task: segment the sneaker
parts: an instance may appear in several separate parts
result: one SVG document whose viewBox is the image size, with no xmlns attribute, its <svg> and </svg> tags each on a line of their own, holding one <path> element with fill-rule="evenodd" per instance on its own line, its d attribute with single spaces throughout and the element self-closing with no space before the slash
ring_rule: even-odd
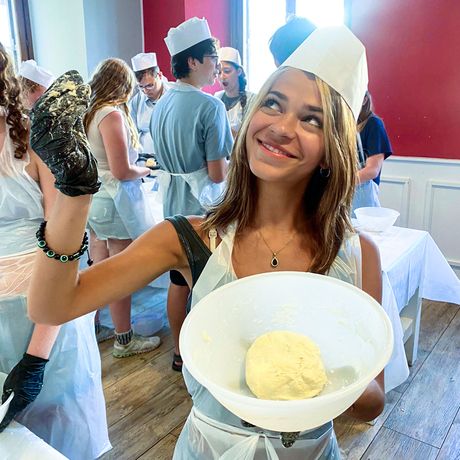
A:
<svg viewBox="0 0 460 460">
<path fill-rule="evenodd" d="M 137 354 L 148 352 L 153 350 L 159 346 L 161 342 L 160 338 L 156 336 L 150 337 L 144 337 L 134 334 L 131 341 L 126 345 L 121 345 L 116 339 L 114 343 L 113 356 L 117 358 L 122 358 L 131 356 Z"/>
<path fill-rule="evenodd" d="M 97 330 L 96 335 L 97 342 L 100 343 L 112 338 L 116 335 L 114 329 L 107 326 L 101 325 L 100 325 L 95 329 Z"/>
</svg>

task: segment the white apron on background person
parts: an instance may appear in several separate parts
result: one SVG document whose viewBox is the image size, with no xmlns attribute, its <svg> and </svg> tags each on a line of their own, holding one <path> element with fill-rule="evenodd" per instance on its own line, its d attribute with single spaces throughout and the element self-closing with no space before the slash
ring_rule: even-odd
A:
<svg viewBox="0 0 460 460">
<path fill-rule="evenodd" d="M 150 124 L 153 112 L 155 109 L 156 104 L 159 99 L 152 102 L 140 89 L 129 102 L 128 106 L 129 106 L 131 115 L 138 131 L 141 148 L 141 153 L 146 153 L 150 154 L 154 153 L 153 142 L 150 130 Z M 162 92 L 160 98 L 169 88 L 167 78 L 162 77 Z"/>
<path fill-rule="evenodd" d="M 35 401 L 17 416 L 16 420 L 71 460 L 90 460 L 98 457 L 111 448 L 108 436 L 104 397 L 101 380 L 101 364 L 94 332 L 94 314 L 89 314 L 64 324 L 61 328 L 45 368 L 43 388 Z M 36 242 L 35 233 L 43 218 L 42 194 L 38 185 L 24 170 L 29 161 L 15 160 L 11 140 L 7 134 L 5 143 L 0 153 L 0 372 L 8 373 L 21 359 L 28 346 L 34 325 L 27 317 L 26 294 L 36 253 Z M 62 308 L 67 307 L 63 298 Z"/>
<path fill-rule="evenodd" d="M 116 107 L 107 106 L 97 111 L 88 128 L 88 138 L 92 152 L 98 162 L 98 170 L 101 188 L 93 197 L 89 214 L 88 225 L 95 233 L 98 239 L 105 240 L 109 238 L 118 239 L 135 239 L 143 233 L 151 228 L 157 223 L 154 218 L 145 192 L 143 188 L 141 179 L 137 179 L 121 181 L 112 175 L 102 139 L 98 127 L 102 120 L 113 111 L 119 111 Z M 126 140 L 128 147 L 129 164 L 134 164 L 137 159 L 138 153 L 132 146 L 128 134 L 126 134 Z M 125 132 L 129 132 L 125 122 Z M 124 113 L 120 111 L 123 117 Z"/>
<path fill-rule="evenodd" d="M 153 143 L 150 131 L 150 122 L 153 111 L 155 107 L 155 102 L 151 101 L 142 91 L 138 91 L 138 93 L 130 100 L 129 104 L 131 115 L 135 123 L 139 135 L 139 139 L 141 146 L 142 153 L 153 153 Z"/>
<path fill-rule="evenodd" d="M 172 177 L 179 177 L 187 183 L 194 198 L 204 207 L 211 206 L 217 202 L 224 192 L 226 184 L 227 182 L 215 183 L 209 178 L 207 166 L 196 171 L 189 173 L 173 173 L 163 170 L 159 170 L 155 171 L 158 184 L 158 199 L 162 202 L 170 185 Z"/>
<path fill-rule="evenodd" d="M 373 179 L 365 182 L 360 183 L 356 186 L 352 202 L 352 216 L 355 217 L 354 210 L 362 207 L 380 207 L 379 194 L 379 186 Z M 366 158 L 364 151 L 360 134 L 358 133 L 356 138 L 357 142 L 359 169 L 365 168 Z"/>
<path fill-rule="evenodd" d="M 241 126 L 243 118 L 245 112 L 248 108 L 251 101 L 255 96 L 255 94 L 250 92 L 246 91 L 247 100 L 244 110 L 242 106 L 241 101 L 239 101 L 229 110 L 227 110 L 227 114 L 231 128 L 233 132 L 238 132 Z M 226 91 L 218 91 L 213 95 L 221 100 Z"/>
<path fill-rule="evenodd" d="M 356 187 L 352 203 L 352 214 L 354 218 L 354 210 L 363 207 L 380 207 L 379 194 L 379 187 L 374 180 L 371 180 L 361 183 Z"/>
</svg>

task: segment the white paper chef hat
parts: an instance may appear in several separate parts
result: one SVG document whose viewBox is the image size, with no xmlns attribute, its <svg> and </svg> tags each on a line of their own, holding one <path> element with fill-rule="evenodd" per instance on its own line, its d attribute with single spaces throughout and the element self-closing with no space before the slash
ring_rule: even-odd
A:
<svg viewBox="0 0 460 460">
<path fill-rule="evenodd" d="M 358 118 L 368 83 L 368 74 L 365 47 L 355 35 L 345 26 L 317 28 L 292 54 L 282 65 L 297 68 L 311 73 L 317 76 L 338 92 L 343 98 L 351 109 L 356 119 Z"/>
<path fill-rule="evenodd" d="M 175 55 L 206 39 L 212 38 L 210 30 L 206 19 L 204 18 L 200 19 L 195 17 L 184 22 L 175 28 L 170 28 L 167 36 L 164 40 L 171 56 Z"/>
<path fill-rule="evenodd" d="M 140 53 L 135 56 L 131 59 L 132 67 L 135 72 L 158 66 L 157 61 L 156 53 L 151 52 L 149 53 Z"/>
<path fill-rule="evenodd" d="M 234 48 L 230 47 L 221 47 L 218 52 L 220 61 L 224 61 L 231 62 L 235 64 L 240 67 L 241 67 L 241 58 L 238 50 Z"/>
<path fill-rule="evenodd" d="M 28 60 L 21 63 L 19 71 L 19 75 L 20 75 L 38 84 L 43 86 L 47 89 L 51 84 L 54 80 L 54 76 L 49 72 L 43 68 L 37 65 L 37 63 L 33 60 Z"/>
</svg>

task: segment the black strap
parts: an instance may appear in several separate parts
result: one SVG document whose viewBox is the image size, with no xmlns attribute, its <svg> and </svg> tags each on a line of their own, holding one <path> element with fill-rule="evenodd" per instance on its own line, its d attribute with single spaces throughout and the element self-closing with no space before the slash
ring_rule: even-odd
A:
<svg viewBox="0 0 460 460">
<path fill-rule="evenodd" d="M 188 220 L 188 219 L 181 215 L 176 215 L 165 219 L 172 223 L 178 235 L 179 239 L 187 257 L 192 276 L 192 282 L 194 286 L 202 272 L 212 253 L 202 240 Z"/>
</svg>

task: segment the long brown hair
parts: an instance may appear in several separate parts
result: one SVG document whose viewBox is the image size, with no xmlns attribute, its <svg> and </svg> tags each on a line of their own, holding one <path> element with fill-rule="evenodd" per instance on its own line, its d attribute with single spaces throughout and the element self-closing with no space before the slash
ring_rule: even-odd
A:
<svg viewBox="0 0 460 460">
<path fill-rule="evenodd" d="M 18 79 L 16 78 L 11 59 L 1 42 L 0 45 L 0 105 L 6 112 L 6 122 L 9 126 L 9 134 L 15 148 L 15 158 L 22 159 L 27 152 L 28 144 L 28 125 L 22 100 L 21 93 L 21 88 Z"/>
<path fill-rule="evenodd" d="M 140 146 L 137 131 L 130 115 L 127 103 L 131 95 L 135 85 L 135 78 L 133 72 L 123 60 L 115 58 L 111 58 L 103 61 L 99 64 L 89 83 L 91 90 L 91 97 L 89 107 L 84 119 L 84 126 L 86 131 L 98 110 L 106 106 L 118 106 L 123 110 L 129 129 L 129 133 L 133 147 L 137 148 Z"/>
<path fill-rule="evenodd" d="M 364 128 L 368 120 L 374 113 L 374 109 L 372 99 L 369 91 L 366 91 L 361 110 L 357 121 L 358 127 L 357 125 L 358 132 L 361 132 Z"/>
<path fill-rule="evenodd" d="M 320 91 L 323 111 L 323 126 L 325 150 L 324 162 L 330 170 L 330 175 L 327 179 L 321 176 L 319 167 L 308 184 L 304 194 L 304 218 L 309 222 L 313 244 L 314 254 L 310 271 L 318 273 L 326 273 L 331 266 L 338 252 L 347 231 L 352 231 L 349 214 L 356 181 L 357 168 L 356 161 L 356 123 L 351 111 L 339 94 L 317 77 L 314 77 Z M 250 169 L 246 147 L 246 137 L 252 118 L 262 105 L 267 95 L 278 78 L 290 68 L 281 67 L 268 79 L 251 105 L 236 139 L 231 158 L 227 180 L 227 189 L 220 203 L 211 209 L 202 227 L 206 231 L 212 228 L 220 228 L 224 229 L 232 223 L 237 222 L 237 234 L 244 231 L 250 224 L 256 213 L 258 195 L 256 178 Z"/>
</svg>

